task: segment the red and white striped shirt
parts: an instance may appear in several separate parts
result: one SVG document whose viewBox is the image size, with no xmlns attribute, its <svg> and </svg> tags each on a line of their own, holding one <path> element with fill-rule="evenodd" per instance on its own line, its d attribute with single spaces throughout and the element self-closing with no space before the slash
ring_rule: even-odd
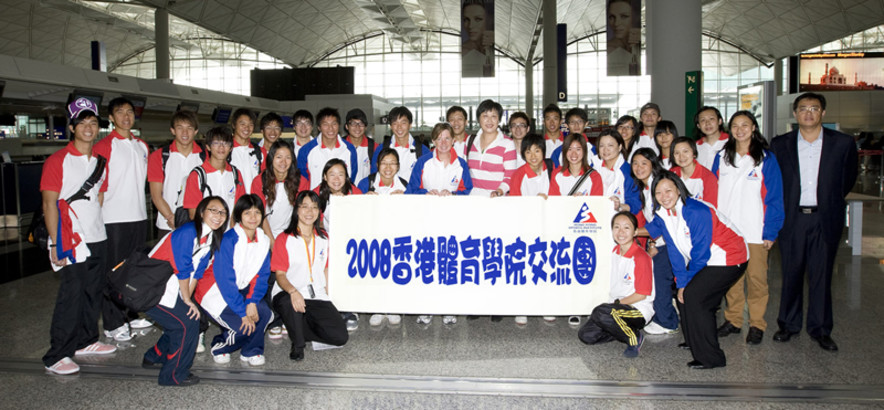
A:
<svg viewBox="0 0 884 410">
<path fill-rule="evenodd" d="M 516 168 L 516 153 L 514 144 L 511 139 L 499 131 L 495 139 L 482 152 L 480 148 L 483 131 L 479 130 L 469 151 L 469 159 L 468 164 L 473 185 L 471 195 L 490 196 L 491 192 L 500 189 L 505 193 L 509 191 L 511 178 Z"/>
</svg>

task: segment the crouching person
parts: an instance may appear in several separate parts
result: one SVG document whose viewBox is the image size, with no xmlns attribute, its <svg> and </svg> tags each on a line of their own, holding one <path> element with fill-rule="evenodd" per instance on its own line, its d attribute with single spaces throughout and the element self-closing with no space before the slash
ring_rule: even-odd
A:
<svg viewBox="0 0 884 410">
<path fill-rule="evenodd" d="M 638 356 L 644 339 L 641 330 L 651 319 L 654 313 L 653 308 L 654 293 L 652 263 L 650 256 L 635 242 L 635 234 L 637 227 L 637 219 L 629 212 L 618 212 L 612 220 L 612 229 L 615 243 L 610 283 L 610 297 L 614 302 L 601 304 L 594 309 L 589 320 L 578 332 L 579 339 L 587 344 L 603 343 L 617 340 L 628 345 L 623 356 L 633 358 Z"/>
<path fill-rule="evenodd" d="M 348 334 L 345 322 L 329 298 L 327 288 L 329 242 L 327 232 L 320 227 L 319 218 L 319 196 L 311 191 L 302 191 L 296 196 L 295 206 L 297 218 L 293 218 L 288 228 L 276 238 L 272 254 L 271 269 L 275 272 L 277 281 L 273 289 L 272 307 L 282 318 L 292 344 L 290 358 L 296 361 L 303 360 L 306 341 L 314 341 L 342 347 L 348 340 Z"/>
<path fill-rule="evenodd" d="M 270 271 L 269 239 L 260 228 L 264 215 L 264 205 L 257 194 L 248 194 L 239 198 L 235 204 L 233 214 L 235 226 L 224 234 L 220 247 L 214 258 L 211 271 L 207 271 L 197 286 L 197 301 L 222 328 L 222 332 L 214 338 L 211 350 L 215 363 L 229 363 L 231 353 L 241 349 L 241 360 L 253 366 L 264 365 L 264 333 L 273 316 L 269 306 L 262 299 L 267 290 Z"/>
<path fill-rule="evenodd" d="M 227 225 L 227 216 L 229 212 L 223 198 L 211 196 L 204 199 L 198 204 L 193 220 L 165 235 L 149 254 L 150 258 L 169 261 L 175 274 L 169 278 L 163 295 L 158 305 L 146 311 L 146 314 L 162 327 L 164 332 L 155 345 L 144 354 L 142 368 L 161 368 L 158 381 L 160 385 L 187 386 L 199 383 L 199 378 L 190 372 L 197 346 L 200 314 L 199 307 L 190 299 L 193 291 L 209 265 L 215 252 L 218 248 Z"/>
</svg>

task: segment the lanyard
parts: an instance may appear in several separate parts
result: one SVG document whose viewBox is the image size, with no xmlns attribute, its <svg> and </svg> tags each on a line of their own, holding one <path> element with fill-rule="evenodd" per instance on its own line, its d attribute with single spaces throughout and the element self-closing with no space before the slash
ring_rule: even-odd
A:
<svg viewBox="0 0 884 410">
<path fill-rule="evenodd" d="M 305 251 L 307 254 L 307 259 L 309 271 L 310 283 L 313 283 L 312 269 L 313 263 L 315 260 L 315 232 L 312 238 L 312 243 L 313 251 L 311 252 L 306 239 L 302 237 L 305 247 Z"/>
</svg>

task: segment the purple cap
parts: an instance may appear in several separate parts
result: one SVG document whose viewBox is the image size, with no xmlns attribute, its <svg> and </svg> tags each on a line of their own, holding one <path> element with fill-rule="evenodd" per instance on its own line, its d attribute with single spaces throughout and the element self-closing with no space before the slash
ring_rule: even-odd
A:
<svg viewBox="0 0 884 410">
<path fill-rule="evenodd" d="M 94 102 L 84 97 L 80 97 L 68 105 L 68 109 L 69 117 L 72 121 L 79 117 L 82 112 L 87 111 L 92 112 L 98 118 L 98 109 Z"/>
</svg>

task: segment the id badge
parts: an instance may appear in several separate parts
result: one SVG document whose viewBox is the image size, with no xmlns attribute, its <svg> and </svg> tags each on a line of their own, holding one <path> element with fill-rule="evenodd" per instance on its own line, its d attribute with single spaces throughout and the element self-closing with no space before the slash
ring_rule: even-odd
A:
<svg viewBox="0 0 884 410">
<path fill-rule="evenodd" d="M 311 299 L 315 298 L 315 294 L 314 289 L 312 285 L 313 284 L 309 284 L 308 287 L 308 291 Z"/>
</svg>

